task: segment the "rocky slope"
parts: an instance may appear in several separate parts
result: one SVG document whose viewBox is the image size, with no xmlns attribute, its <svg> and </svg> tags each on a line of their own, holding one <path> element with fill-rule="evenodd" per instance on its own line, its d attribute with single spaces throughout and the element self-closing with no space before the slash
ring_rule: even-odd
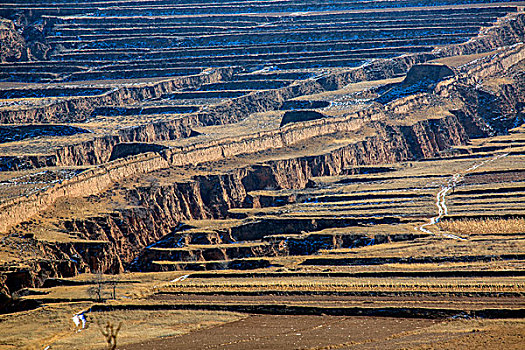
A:
<svg viewBox="0 0 525 350">
<path fill-rule="evenodd" d="M 396 100 L 385 106 L 376 106 L 360 112 L 340 117 L 325 118 L 307 122 L 290 124 L 278 130 L 246 136 L 239 140 L 220 140 L 212 144 L 189 146 L 184 148 L 163 150 L 160 154 L 144 154 L 108 163 L 109 167 L 103 167 L 85 172 L 80 176 L 65 182 L 44 193 L 37 194 L 27 199 L 21 199 L 2 204 L 2 230 L 33 215 L 44 207 L 65 196 L 85 196 L 99 193 L 112 183 L 134 174 L 153 171 L 171 166 L 182 166 L 217 161 L 239 155 L 279 148 L 288 147 L 305 140 L 337 132 L 357 131 L 366 125 L 373 126 L 380 138 L 388 141 L 376 146 L 374 152 L 381 152 L 381 157 L 368 156 L 369 163 L 373 163 L 415 158 L 426 158 L 434 156 L 440 151 L 465 142 L 469 136 L 486 136 L 494 129 L 491 125 L 496 119 L 502 129 L 515 124 L 517 111 L 521 111 L 522 91 L 520 81 L 505 85 L 502 90 L 495 95 L 466 86 L 470 82 L 498 72 L 502 72 L 524 59 L 525 49 L 523 45 L 518 45 L 493 56 L 478 61 L 476 66 L 440 84 L 435 90 L 440 96 L 453 97 L 462 102 L 462 107 L 454 112 L 455 116 L 450 116 L 440 119 L 423 121 L 407 127 L 391 125 L 389 121 L 398 119 L 407 111 L 436 103 L 437 96 L 426 94 L 418 94 Z M 502 125 L 497 115 L 493 115 L 494 110 L 514 110 L 514 114 L 507 114 L 508 122 Z M 367 163 L 361 160 L 367 152 L 354 152 L 348 157 L 355 157 L 354 164 Z M 468 125 L 470 134 L 464 132 L 463 125 Z M 326 167 L 335 166 L 327 163 Z"/>
<path fill-rule="evenodd" d="M 142 249 L 172 232 L 182 220 L 220 218 L 228 217 L 228 209 L 252 205 L 248 192 L 268 188 L 304 188 L 312 176 L 324 176 L 342 174 L 346 168 L 357 165 L 385 163 L 433 157 L 451 146 L 462 144 L 468 140 L 469 135 L 456 116 L 450 115 L 442 119 L 422 121 L 410 126 L 389 126 L 376 123 L 377 135 L 325 154 L 288 159 L 270 161 L 262 165 L 236 169 L 223 174 L 197 176 L 190 181 L 165 185 L 135 187 L 126 191 L 126 201 L 135 204 L 132 208 L 115 211 L 110 214 L 82 219 L 62 220 L 62 228 L 69 232 L 75 232 L 82 239 L 97 240 L 93 242 L 60 244 L 47 251 L 56 263 L 51 262 L 46 276 L 69 276 L 68 270 L 56 268 L 56 264 L 73 260 L 73 272 L 87 270 L 120 273 L 124 266 L 138 256 Z M 38 280 L 31 272 L 23 285 L 28 286 L 35 285 Z"/>
<path fill-rule="evenodd" d="M 181 77 L 169 78 L 159 82 L 139 84 L 139 86 L 125 86 L 112 89 L 99 95 L 75 97 L 53 100 L 42 106 L 31 107 L 27 108 L 21 107 L 0 110 L 0 122 L 5 124 L 16 123 L 53 123 L 83 121 L 90 116 L 97 107 L 108 105 L 115 106 L 120 106 L 129 105 L 147 99 L 155 98 L 182 88 L 194 88 L 206 83 L 211 83 L 223 80 L 227 80 L 233 73 L 235 69 L 229 68 L 217 68 L 200 74 Z"/>
</svg>

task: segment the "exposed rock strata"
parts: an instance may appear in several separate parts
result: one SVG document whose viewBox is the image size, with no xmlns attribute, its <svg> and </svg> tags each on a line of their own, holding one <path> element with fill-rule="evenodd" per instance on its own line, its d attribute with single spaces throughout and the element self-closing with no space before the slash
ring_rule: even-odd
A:
<svg viewBox="0 0 525 350">
<path fill-rule="evenodd" d="M 114 182 L 129 176 L 150 172 L 159 169 L 168 167 L 168 165 L 162 157 L 154 154 L 142 154 L 123 161 L 117 160 L 112 162 L 87 171 L 69 180 L 66 180 L 50 189 L 46 191 L 32 195 L 28 197 L 20 198 L 2 203 L 0 215 L 0 231 L 6 231 L 9 227 L 15 223 L 24 221 L 55 202 L 58 198 L 67 197 L 82 197 L 100 193 L 106 189 Z"/>
<path fill-rule="evenodd" d="M 191 136 L 192 127 L 206 125 L 223 124 L 237 122 L 252 113 L 279 109 L 286 100 L 302 95 L 338 89 L 350 83 L 366 80 L 385 79 L 406 73 L 413 65 L 442 57 L 477 53 L 492 50 L 498 47 L 523 41 L 525 14 L 515 14 L 509 16 L 466 43 L 448 46 L 430 53 L 407 55 L 388 60 L 378 60 L 367 65 L 341 73 L 336 73 L 318 79 L 302 81 L 287 87 L 259 92 L 236 98 L 213 107 L 205 113 L 201 112 L 170 121 L 158 122 L 121 130 L 118 135 L 103 137 L 59 150 L 56 154 L 56 163 L 63 166 L 100 164 L 108 160 L 114 145 L 123 142 L 153 142 Z M 168 82 L 159 83 L 153 86 L 120 89 L 101 96 L 74 98 L 51 105 L 23 110 L 0 110 L 0 121 L 8 123 L 13 122 L 24 122 L 68 120 L 82 120 L 91 114 L 96 106 L 128 104 L 152 97 L 158 97 L 181 86 L 197 86 L 204 83 L 215 82 L 228 78 L 233 72 L 202 74 L 195 77 L 181 77 Z"/>
<path fill-rule="evenodd" d="M 464 143 L 468 138 L 455 116 L 449 116 L 448 118 L 422 122 L 410 127 L 383 127 L 379 134 L 362 142 L 346 146 L 328 154 L 275 161 L 259 166 L 239 169 L 225 174 L 195 177 L 193 181 L 153 187 L 140 187 L 128 191 L 128 201 L 136 203 L 137 208 L 122 210 L 112 215 L 77 221 L 64 221 L 64 228 L 72 232 L 78 232 L 83 238 L 107 240 L 112 245 L 117 245 L 119 253 L 106 256 L 107 260 L 116 259 L 118 264 L 131 262 L 141 249 L 170 233 L 182 220 L 197 219 L 222 218 L 228 216 L 228 209 L 245 206 L 248 191 L 260 190 L 270 186 L 274 188 L 304 188 L 312 176 L 336 175 L 343 173 L 345 168 L 361 164 L 373 164 L 433 156 L 445 147 Z M 408 143 L 406 138 L 411 138 L 414 142 Z"/>
<path fill-rule="evenodd" d="M 79 237 L 96 242 L 62 244 L 47 250 L 50 265 L 45 275 L 52 277 L 66 275 L 57 273 L 59 261 L 70 261 L 72 274 L 81 271 L 119 272 L 139 254 L 142 249 L 170 233 L 184 220 L 227 217 L 229 209 L 251 204 L 247 192 L 267 188 L 304 188 L 312 176 L 321 176 L 343 174 L 346 168 L 356 165 L 386 163 L 409 159 L 432 157 L 451 146 L 464 143 L 469 136 L 456 115 L 450 115 L 440 119 L 422 121 L 410 126 L 391 126 L 376 121 L 377 135 L 357 143 L 348 145 L 326 154 L 273 161 L 261 165 L 237 169 L 224 174 L 200 176 L 188 182 L 148 187 L 137 187 L 127 191 L 128 200 L 136 204 L 133 208 L 119 210 L 111 214 L 79 220 L 63 220 L 62 225 L 68 232 L 76 232 Z M 64 183 L 57 189 L 43 197 L 36 203 L 29 200 L 19 203 L 23 209 L 9 212 L 9 206 L 4 207 L 2 222 L 23 220 L 22 213 L 31 212 L 35 213 L 44 205 L 50 205 L 53 200 L 63 195 L 85 196 L 87 192 L 94 194 L 101 191 L 116 179 L 167 167 L 166 161 L 161 156 L 149 154 L 131 157 L 136 163 L 129 164 L 130 159 L 109 164 L 110 168 L 91 171 Z M 32 275 L 20 282 L 25 286 L 39 285 L 39 279 Z M 223 252 L 219 250 L 216 254 L 237 254 L 234 252 Z"/>
<path fill-rule="evenodd" d="M 42 106 L 28 108 L 4 109 L 0 110 L 0 123 L 54 123 L 82 121 L 89 117 L 96 107 L 107 105 L 112 105 L 119 106 L 132 104 L 146 99 L 158 97 L 184 87 L 190 88 L 195 88 L 203 84 L 217 82 L 223 80 L 228 80 L 235 70 L 231 68 L 217 68 L 197 75 L 177 77 L 154 83 L 145 83 L 138 86 L 127 86 L 114 89 L 101 95 L 77 97 L 72 97 Z"/>
</svg>

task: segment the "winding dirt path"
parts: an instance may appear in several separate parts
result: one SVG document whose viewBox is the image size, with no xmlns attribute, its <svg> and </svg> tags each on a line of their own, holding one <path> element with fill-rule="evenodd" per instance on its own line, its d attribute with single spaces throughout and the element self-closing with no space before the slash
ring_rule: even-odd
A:
<svg viewBox="0 0 525 350">
<path fill-rule="evenodd" d="M 431 230 L 427 229 L 427 227 L 438 223 L 444 216 L 448 215 L 448 208 L 446 204 L 446 195 L 457 186 L 457 184 L 464 180 L 465 175 L 487 164 L 495 161 L 501 158 L 508 156 L 509 153 L 503 153 L 491 158 L 475 164 L 461 173 L 456 173 L 448 180 L 446 185 L 442 186 L 440 191 L 436 195 L 436 204 L 438 215 L 430 218 L 428 222 L 420 226 L 419 230 L 425 233 L 434 234 Z M 443 236 L 454 239 L 464 240 L 464 238 L 451 234 L 445 233 Z"/>
</svg>

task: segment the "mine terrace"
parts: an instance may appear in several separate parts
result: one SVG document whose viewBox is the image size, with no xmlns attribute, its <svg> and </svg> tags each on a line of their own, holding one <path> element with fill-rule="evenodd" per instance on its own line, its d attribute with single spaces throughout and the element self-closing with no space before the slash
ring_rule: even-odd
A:
<svg viewBox="0 0 525 350">
<path fill-rule="evenodd" d="M 525 1 L 452 0 L 430 1 L 229 0 L 5 0 L 0 3 L 0 349 L 112 349 L 113 341 L 102 334 L 109 329 L 122 349 L 524 349 L 525 338 Z"/>
</svg>

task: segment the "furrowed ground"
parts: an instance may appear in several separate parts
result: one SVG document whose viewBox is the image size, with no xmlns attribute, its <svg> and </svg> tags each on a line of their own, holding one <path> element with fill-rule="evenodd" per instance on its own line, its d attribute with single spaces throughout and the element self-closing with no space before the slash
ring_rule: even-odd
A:
<svg viewBox="0 0 525 350">
<path fill-rule="evenodd" d="M 106 345 L 98 327 L 108 321 L 123 325 L 118 340 L 120 349 L 374 349 L 522 348 L 524 340 L 525 278 L 525 73 L 525 2 L 469 0 L 419 1 L 154 1 L 11 1 L 0 4 L 0 253 L 0 348 L 101 349 Z"/>
</svg>

